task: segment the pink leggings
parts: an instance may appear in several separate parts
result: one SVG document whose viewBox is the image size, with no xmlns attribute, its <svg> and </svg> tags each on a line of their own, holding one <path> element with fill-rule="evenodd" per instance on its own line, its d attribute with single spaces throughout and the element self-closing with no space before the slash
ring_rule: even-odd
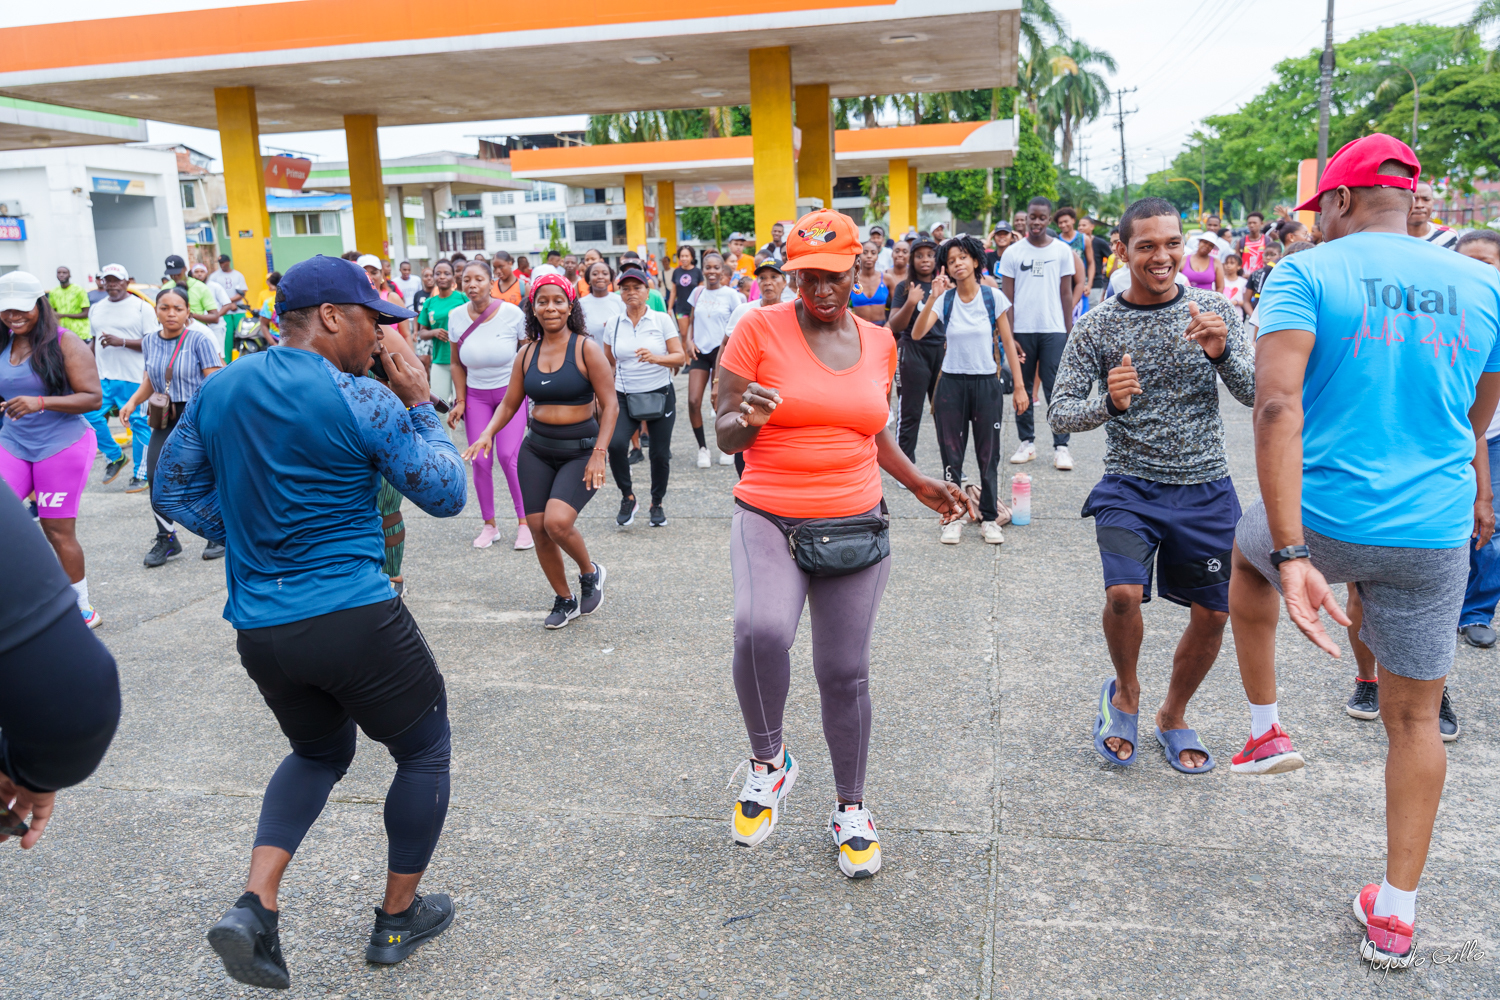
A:
<svg viewBox="0 0 1500 1000">
<path fill-rule="evenodd" d="M 0 475 L 22 501 L 35 491 L 39 517 L 64 519 L 77 517 L 81 497 L 86 486 L 96 453 L 96 435 L 91 427 L 73 444 L 38 462 L 29 462 L 15 456 L 0 445 Z"/>
<path fill-rule="evenodd" d="M 492 464 L 498 459 L 507 481 L 518 521 L 525 517 L 517 469 L 518 452 L 527 427 L 524 400 L 522 409 L 515 414 L 509 424 L 495 435 L 490 456 L 477 455 L 472 462 L 475 490 L 483 519 L 487 521 L 495 518 L 495 508 Z M 494 414 L 500 407 L 508 387 L 502 386 L 493 390 L 467 388 L 464 419 L 467 440 L 471 445 L 478 439 Z"/>
</svg>

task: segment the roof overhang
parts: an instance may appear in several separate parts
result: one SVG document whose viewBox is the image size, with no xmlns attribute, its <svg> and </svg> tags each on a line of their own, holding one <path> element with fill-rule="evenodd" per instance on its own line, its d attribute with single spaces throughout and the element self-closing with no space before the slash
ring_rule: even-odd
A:
<svg viewBox="0 0 1500 1000">
<path fill-rule="evenodd" d="M 0 150 L 26 149 L 116 143 L 143 142 L 148 138 L 145 122 L 136 118 L 45 104 L 23 99 L 0 97 Z"/>
<path fill-rule="evenodd" d="M 397 185 L 415 188 L 451 185 L 454 193 L 464 194 L 500 190 L 525 190 L 531 187 L 530 182 L 514 179 L 511 167 L 505 161 L 487 160 L 455 154 L 425 154 L 420 156 L 382 160 L 382 183 L 387 186 Z M 305 188 L 327 191 L 348 191 L 350 186 L 347 162 L 321 161 L 314 164 L 305 183 Z"/>
<path fill-rule="evenodd" d="M 676 0 L 619 0 L 613 4 L 497 5 L 490 0 L 445 0 L 441 15 L 405 0 L 297 0 L 247 7 L 216 7 L 162 14 L 0 28 L 0 93 L 27 99 L 216 129 L 214 87 L 255 86 L 262 133 L 341 128 L 344 114 L 377 114 L 382 126 L 519 117 L 732 105 L 749 102 L 749 49 L 789 46 L 795 83 L 829 84 L 832 97 L 983 88 L 1015 84 L 1020 0 L 761 0 L 749 12 L 741 0 L 708 0 L 686 8 Z M 526 84 L 499 88 L 506 79 Z"/>
<path fill-rule="evenodd" d="M 1013 118 L 985 122 L 948 123 L 838 131 L 835 136 L 835 163 L 838 176 L 858 176 L 885 173 L 890 159 L 906 159 L 909 166 L 925 173 L 953 170 L 1011 166 L 1017 146 L 1018 121 Z"/>
</svg>

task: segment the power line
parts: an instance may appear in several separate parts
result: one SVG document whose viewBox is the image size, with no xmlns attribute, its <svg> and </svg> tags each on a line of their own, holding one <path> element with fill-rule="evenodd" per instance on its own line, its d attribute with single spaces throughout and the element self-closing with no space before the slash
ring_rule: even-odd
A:
<svg viewBox="0 0 1500 1000">
<path fill-rule="evenodd" d="M 1127 113 L 1123 107 L 1123 95 L 1128 92 L 1134 93 L 1137 89 L 1133 87 L 1127 91 L 1122 88 L 1116 90 L 1117 102 L 1117 125 L 1120 135 L 1120 161 L 1121 183 L 1124 194 L 1124 202 L 1129 203 L 1128 162 L 1126 153 L 1125 132 L 1125 117 Z M 1139 109 L 1130 110 L 1129 114 L 1135 114 Z"/>
</svg>

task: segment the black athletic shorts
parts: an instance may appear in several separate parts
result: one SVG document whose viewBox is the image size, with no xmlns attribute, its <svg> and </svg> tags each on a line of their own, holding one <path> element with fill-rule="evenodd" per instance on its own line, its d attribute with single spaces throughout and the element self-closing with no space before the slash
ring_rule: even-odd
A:
<svg viewBox="0 0 1500 1000">
<path fill-rule="evenodd" d="M 237 645 L 243 665 L 277 719 L 284 734 L 292 741 L 311 742 L 330 735 L 351 719 L 372 739 L 383 742 L 400 735 L 423 717 L 444 693 L 444 682 L 431 651 L 402 599 L 394 597 L 387 600 L 276 626 L 238 631 Z"/>
<path fill-rule="evenodd" d="M 719 346 L 711 351 L 700 353 L 697 358 L 691 361 L 687 366 L 688 371 L 698 370 L 707 371 L 711 373 L 714 371 L 720 350 Z"/>
</svg>

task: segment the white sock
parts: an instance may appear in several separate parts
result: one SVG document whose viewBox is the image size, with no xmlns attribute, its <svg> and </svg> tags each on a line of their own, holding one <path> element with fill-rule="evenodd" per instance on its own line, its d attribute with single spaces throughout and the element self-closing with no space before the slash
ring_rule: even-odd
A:
<svg viewBox="0 0 1500 1000">
<path fill-rule="evenodd" d="M 1266 705 L 1250 704 L 1252 739 L 1258 739 L 1279 722 L 1277 701 Z"/>
<path fill-rule="evenodd" d="M 87 579 L 85 578 L 75 583 L 70 584 L 75 593 L 78 607 L 82 611 L 88 611 L 91 607 L 89 600 Z"/>
<path fill-rule="evenodd" d="M 1393 887 L 1388 881 L 1383 879 L 1382 884 L 1373 906 L 1373 915 L 1378 916 L 1395 916 L 1409 925 L 1414 925 L 1415 905 L 1417 890 L 1405 891 Z"/>
</svg>

